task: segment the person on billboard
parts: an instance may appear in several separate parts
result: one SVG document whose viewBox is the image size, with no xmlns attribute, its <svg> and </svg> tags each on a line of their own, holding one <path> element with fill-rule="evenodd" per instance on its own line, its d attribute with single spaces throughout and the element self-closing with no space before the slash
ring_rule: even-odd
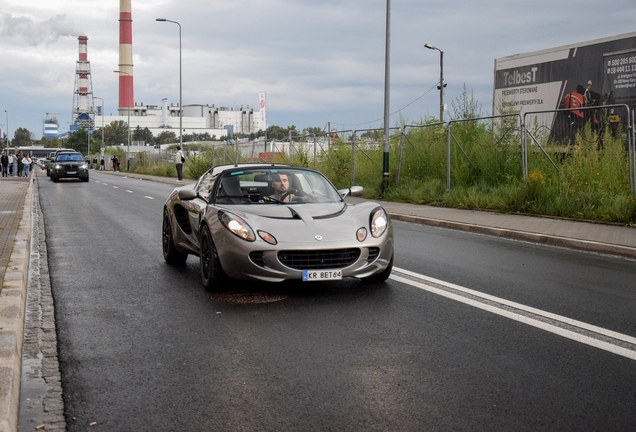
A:
<svg viewBox="0 0 636 432">
<path fill-rule="evenodd" d="M 586 88 L 584 94 L 584 99 L 585 107 L 590 107 L 598 105 L 598 100 L 599 94 L 592 91 L 592 82 L 593 81 L 589 80 Z M 592 131 L 598 131 L 599 127 L 599 120 L 598 109 L 588 110 L 584 112 L 586 120 L 589 120 L 591 123 L 591 127 Z"/>
<path fill-rule="evenodd" d="M 583 127 L 585 116 L 584 111 L 577 109 L 585 106 L 584 92 L 585 91 L 582 85 L 577 85 L 576 90 L 566 94 L 563 101 L 563 109 L 572 109 L 568 114 L 568 136 L 570 141 L 570 145 L 573 146 L 576 141 L 576 133 Z"/>
</svg>

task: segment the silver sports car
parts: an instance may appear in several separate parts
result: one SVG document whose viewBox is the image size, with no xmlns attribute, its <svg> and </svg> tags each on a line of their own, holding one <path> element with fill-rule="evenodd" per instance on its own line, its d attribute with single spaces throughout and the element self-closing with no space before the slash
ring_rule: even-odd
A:
<svg viewBox="0 0 636 432">
<path fill-rule="evenodd" d="M 200 256 L 200 271 L 203 284 L 210 292 L 220 287 L 229 279 L 238 279 L 277 282 L 285 280 L 320 281 L 352 277 L 374 282 L 385 281 L 390 275 L 393 264 L 393 229 L 386 211 L 377 203 L 368 202 L 349 204 L 343 200 L 348 195 L 361 195 L 362 187 L 338 190 L 318 171 L 286 165 L 270 164 L 237 164 L 216 166 L 201 176 L 196 184 L 176 188 L 166 201 L 163 213 L 162 243 L 164 259 L 171 264 L 183 264 L 189 254 Z"/>
</svg>

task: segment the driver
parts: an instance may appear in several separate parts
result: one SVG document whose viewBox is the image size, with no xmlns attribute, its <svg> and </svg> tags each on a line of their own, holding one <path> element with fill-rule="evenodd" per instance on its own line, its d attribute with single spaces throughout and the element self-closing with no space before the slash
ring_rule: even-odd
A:
<svg viewBox="0 0 636 432">
<path fill-rule="evenodd" d="M 273 198 L 278 201 L 285 202 L 291 202 L 294 197 L 294 194 L 289 193 L 290 189 L 290 182 L 289 178 L 287 174 L 274 174 L 271 183 L 271 185 L 275 193 L 269 197 Z"/>
</svg>

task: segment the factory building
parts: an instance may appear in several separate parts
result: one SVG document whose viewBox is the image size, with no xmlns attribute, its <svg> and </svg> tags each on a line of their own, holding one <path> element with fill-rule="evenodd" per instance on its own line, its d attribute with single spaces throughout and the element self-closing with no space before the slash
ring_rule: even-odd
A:
<svg viewBox="0 0 636 432">
<path fill-rule="evenodd" d="M 218 139 L 238 133 L 255 133 L 261 129 L 259 116 L 254 114 L 254 110 L 248 106 L 235 109 L 198 104 L 184 105 L 182 122 L 183 128 L 183 134 L 202 134 L 206 133 Z M 180 107 L 175 103 L 168 104 L 168 100 L 164 97 L 161 106 L 136 103 L 130 109 L 130 127 L 132 131 L 138 127 L 142 129 L 147 128 L 156 136 L 165 131 L 171 131 L 179 136 L 179 123 Z M 101 116 L 99 110 L 95 117 L 95 126 L 100 128 L 103 120 L 105 126 L 116 121 L 128 122 L 128 109 L 120 109 L 118 116 Z"/>
</svg>

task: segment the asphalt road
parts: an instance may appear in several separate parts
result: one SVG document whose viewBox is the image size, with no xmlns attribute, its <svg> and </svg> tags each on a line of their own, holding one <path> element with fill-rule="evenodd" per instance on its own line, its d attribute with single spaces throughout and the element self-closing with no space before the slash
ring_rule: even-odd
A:
<svg viewBox="0 0 636 432">
<path fill-rule="evenodd" d="M 51 182 L 40 174 L 40 200 L 45 222 L 50 275 L 55 303 L 66 417 L 69 430 L 148 431 L 407 431 L 440 430 L 529 431 L 636 430 L 636 361 L 620 335 L 636 338 L 636 267 L 632 261 L 396 222 L 396 271 L 388 283 L 368 286 L 351 280 L 333 284 L 235 284 L 214 296 L 204 292 L 199 279 L 197 257 L 189 257 L 186 267 L 170 267 L 162 260 L 160 236 L 162 205 L 172 186 L 91 172 L 91 182 Z M 557 319 L 559 315 L 621 334 L 598 338 Z"/>
</svg>

